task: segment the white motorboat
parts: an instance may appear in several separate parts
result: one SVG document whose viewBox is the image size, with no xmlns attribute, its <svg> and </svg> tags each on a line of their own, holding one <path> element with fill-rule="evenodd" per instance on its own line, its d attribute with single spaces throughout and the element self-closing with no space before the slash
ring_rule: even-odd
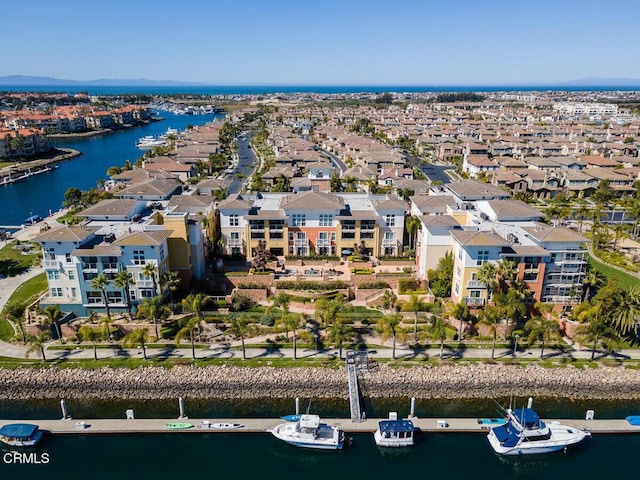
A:
<svg viewBox="0 0 640 480">
<path fill-rule="evenodd" d="M 340 449 L 343 447 L 345 435 L 337 426 L 322 423 L 318 415 L 303 414 L 297 422 L 288 422 L 278 425 L 269 431 L 277 438 L 295 446 L 308 448 L 321 449 Z"/>
<path fill-rule="evenodd" d="M 213 423 L 209 425 L 211 426 L 211 428 L 222 430 L 229 430 L 238 429 L 244 427 L 244 425 L 239 423 Z"/>
<path fill-rule="evenodd" d="M 590 436 L 590 432 L 561 424 L 555 421 L 547 423 L 541 420 L 532 407 L 532 399 L 530 398 L 527 408 L 522 408 L 514 410 L 509 409 L 505 425 L 493 427 L 488 435 L 489 443 L 498 454 L 505 455 L 521 455 L 547 453 L 565 449 L 580 443 Z"/>
<path fill-rule="evenodd" d="M 167 145 L 166 141 L 161 139 L 157 139 L 152 136 L 144 136 L 137 141 L 136 146 L 139 149 L 146 150 L 150 150 L 154 148 Z"/>
<path fill-rule="evenodd" d="M 19 424 L 7 424 L 0 428 L 0 441 L 10 446 L 26 447 L 35 446 L 41 439 L 44 433 L 39 428 L 39 426 L 34 424 Z"/>
<path fill-rule="evenodd" d="M 414 445 L 414 426 L 411 420 L 398 420 L 396 412 L 389 412 L 389 419 L 380 421 L 378 428 L 373 435 L 377 446 L 386 447 L 405 447 Z"/>
</svg>

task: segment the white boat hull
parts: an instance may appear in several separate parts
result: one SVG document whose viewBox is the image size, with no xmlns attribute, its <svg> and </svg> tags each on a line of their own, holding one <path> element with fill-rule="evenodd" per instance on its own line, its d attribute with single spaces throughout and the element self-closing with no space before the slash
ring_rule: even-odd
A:
<svg viewBox="0 0 640 480">
<path fill-rule="evenodd" d="M 550 453 L 565 449 L 582 443 L 586 438 L 590 437 L 590 433 L 585 431 L 559 424 L 549 425 L 551 432 L 551 436 L 548 440 L 532 441 L 522 438 L 517 445 L 508 447 L 503 446 L 493 432 L 489 432 L 488 439 L 490 444 L 496 453 L 503 455 L 513 456 Z"/>
<path fill-rule="evenodd" d="M 375 442 L 377 446 L 391 448 L 400 448 L 412 446 L 414 445 L 414 441 L 412 437 L 406 438 L 384 438 L 380 431 L 378 429 L 374 434 Z"/>
<path fill-rule="evenodd" d="M 41 439 L 43 435 L 42 431 L 38 431 L 31 437 L 27 439 L 15 438 L 0 437 L 0 441 L 5 444 L 14 447 L 31 447 L 37 445 Z"/>
<path fill-rule="evenodd" d="M 336 427 L 323 424 L 313 433 L 304 432 L 299 430 L 297 423 L 283 423 L 269 430 L 275 437 L 292 445 L 297 447 L 330 450 L 337 450 L 343 448 L 344 434 Z"/>
</svg>

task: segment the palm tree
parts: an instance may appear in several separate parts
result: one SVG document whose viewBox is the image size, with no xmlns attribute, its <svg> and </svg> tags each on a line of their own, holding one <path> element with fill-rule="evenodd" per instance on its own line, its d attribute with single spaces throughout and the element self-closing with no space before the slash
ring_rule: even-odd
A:
<svg viewBox="0 0 640 480">
<path fill-rule="evenodd" d="M 127 348 L 139 346 L 142 348 L 143 354 L 143 358 L 147 361 L 146 350 L 146 345 L 149 340 L 149 336 L 147 328 L 140 328 L 133 330 L 125 336 L 122 342 L 123 347 Z"/>
<path fill-rule="evenodd" d="M 199 329 L 199 317 L 195 316 L 188 320 L 186 325 L 181 328 L 175 336 L 175 342 L 178 347 L 183 337 L 188 336 L 191 343 L 192 355 L 193 359 L 196 359 L 195 348 L 195 331 L 198 326 Z"/>
<path fill-rule="evenodd" d="M 393 339 L 392 348 L 392 359 L 396 359 L 396 340 L 397 336 L 404 337 L 404 332 L 398 328 L 402 321 L 402 316 L 398 314 L 391 314 L 380 317 L 375 328 L 381 333 L 383 343 L 390 335 Z"/>
<path fill-rule="evenodd" d="M 88 341 L 92 342 L 93 346 L 94 360 L 97 360 L 97 342 L 102 339 L 102 333 L 98 329 L 94 328 L 87 325 L 82 325 L 77 333 L 82 337 L 83 341 Z"/>
<path fill-rule="evenodd" d="M 154 292 L 154 297 L 160 294 L 158 291 L 157 280 L 156 276 L 158 269 L 157 265 L 153 262 L 149 262 L 145 264 L 145 265 L 142 271 L 143 275 L 147 277 L 151 278 L 153 284 Z"/>
<path fill-rule="evenodd" d="M 616 251 L 618 241 L 624 236 L 624 234 L 628 232 L 629 228 L 629 226 L 625 224 L 621 223 L 616 223 L 612 228 L 614 235 L 613 234 L 614 239 L 612 249 Z"/>
<path fill-rule="evenodd" d="M 109 338 L 111 337 L 111 333 L 109 327 L 109 325 L 114 321 L 108 316 L 107 316 L 100 318 L 99 325 L 104 325 L 105 333 L 106 337 Z M 95 313 L 94 311 L 90 316 L 90 319 Z"/>
<path fill-rule="evenodd" d="M 458 341 L 462 343 L 463 323 L 469 319 L 470 315 L 469 309 L 464 302 L 460 302 L 456 304 L 450 303 L 445 314 L 459 321 L 458 337 Z"/>
<path fill-rule="evenodd" d="M 640 320 L 640 289 L 635 285 L 629 287 L 616 296 L 615 307 L 613 314 L 613 327 L 623 335 L 636 331 Z"/>
<path fill-rule="evenodd" d="M 447 338 L 447 327 L 446 323 L 442 317 L 438 316 L 433 316 L 431 319 L 431 324 L 428 330 L 429 337 L 436 339 L 440 342 L 440 361 L 442 361 L 444 352 L 444 342 Z"/>
<path fill-rule="evenodd" d="M 23 321 L 24 313 L 26 309 L 25 305 L 21 303 L 10 303 L 5 306 L 5 310 L 6 316 L 14 322 L 17 326 L 20 332 L 23 344 L 26 343 L 26 339 Z"/>
<path fill-rule="evenodd" d="M 207 296 L 201 293 L 196 294 L 190 294 L 182 300 L 182 304 L 184 308 L 193 313 L 198 317 L 199 321 L 197 326 L 198 328 L 198 340 L 201 341 L 201 323 L 203 319 L 202 312 L 208 300 Z"/>
<path fill-rule="evenodd" d="M 35 336 L 30 336 L 27 340 L 30 345 L 29 349 L 25 352 L 25 357 L 28 358 L 31 352 L 38 351 L 45 362 L 47 361 L 45 354 L 45 345 L 46 341 L 51 337 L 48 331 L 44 331 Z"/>
<path fill-rule="evenodd" d="M 601 272 L 593 269 L 588 269 L 583 279 L 583 283 L 584 289 L 582 301 L 589 301 L 591 297 L 591 293 L 592 289 L 596 289 L 603 284 L 605 279 Z"/>
<path fill-rule="evenodd" d="M 405 226 L 407 233 L 409 237 L 410 247 L 411 250 L 415 250 L 416 246 L 416 239 L 418 231 L 420 230 L 421 222 L 419 218 L 415 216 L 411 215 L 406 218 L 405 222 Z"/>
<path fill-rule="evenodd" d="M 487 288 L 487 302 L 492 298 L 492 294 L 495 289 L 498 285 L 496 265 L 491 262 L 484 262 L 478 269 L 476 273 L 476 279 L 481 282 L 485 284 Z"/>
<path fill-rule="evenodd" d="M 417 343 L 417 336 L 418 316 L 418 312 L 424 308 L 424 305 L 420 298 L 417 294 L 411 294 L 409 300 L 405 304 L 405 308 L 410 311 L 414 312 L 414 326 L 413 331 L 414 343 Z"/>
<path fill-rule="evenodd" d="M 152 319 L 154 326 L 154 331 L 156 338 L 159 338 L 158 329 L 158 320 L 162 318 L 166 318 L 167 313 L 166 310 L 162 303 L 162 298 L 159 296 L 149 298 L 144 298 L 138 308 L 137 314 L 138 318 Z"/>
<path fill-rule="evenodd" d="M 242 353 L 242 359 L 246 361 L 245 337 L 253 333 L 255 329 L 255 326 L 251 324 L 249 319 L 243 315 L 235 315 L 230 318 L 231 322 L 230 333 L 236 337 L 241 339 Z"/>
<path fill-rule="evenodd" d="M 504 258 L 496 263 L 495 272 L 499 291 L 503 291 L 507 288 L 507 284 L 512 283 L 515 279 L 517 275 L 517 269 L 514 262 L 508 259 Z"/>
<path fill-rule="evenodd" d="M 527 335 L 527 343 L 530 345 L 537 341 L 541 341 L 541 350 L 540 359 L 544 359 L 544 350 L 546 342 L 555 337 L 557 338 L 560 334 L 558 325 L 555 320 L 541 316 L 534 316 L 527 321 L 524 328 Z"/>
<path fill-rule="evenodd" d="M 291 299 L 287 294 L 283 293 L 279 293 L 277 296 L 273 297 L 272 305 L 268 308 L 266 313 L 270 313 L 271 308 L 281 308 L 282 312 L 280 319 L 281 319 L 289 314 L 289 307 Z M 288 327 L 285 321 L 282 325 L 285 327 L 285 331 L 287 342 L 288 340 Z"/>
<path fill-rule="evenodd" d="M 111 318 L 110 317 L 110 311 L 108 299 L 106 289 L 110 282 L 105 274 L 100 274 L 94 278 L 91 282 L 91 288 L 95 289 L 100 290 L 105 308 L 107 317 Z"/>
<path fill-rule="evenodd" d="M 343 320 L 337 319 L 331 324 L 329 329 L 328 336 L 328 340 L 339 348 L 339 359 L 342 359 L 343 345 L 344 341 L 350 339 L 353 333 L 353 329 L 347 324 Z"/>
<path fill-rule="evenodd" d="M 576 331 L 577 337 L 582 340 L 592 343 L 591 360 L 595 360 L 595 354 L 597 346 L 601 343 L 605 346 L 615 343 L 617 334 L 611 324 L 611 320 L 606 316 L 605 311 L 604 304 L 600 302 L 596 302 L 585 311 L 581 313 L 581 319 L 589 322 L 579 327 Z"/>
<path fill-rule="evenodd" d="M 297 313 L 289 313 L 280 317 L 279 322 L 283 324 L 287 333 L 287 341 L 288 339 L 288 332 L 290 329 L 292 333 L 293 349 L 293 356 L 294 360 L 297 359 L 297 337 L 296 332 L 300 325 L 302 317 L 302 315 Z"/>
<path fill-rule="evenodd" d="M 127 270 L 122 270 L 115 275 L 114 281 L 114 285 L 118 288 L 122 288 L 124 292 L 129 318 L 132 319 L 132 308 L 130 295 L 130 291 L 129 287 L 134 282 L 132 273 Z"/>
<path fill-rule="evenodd" d="M 626 212 L 629 217 L 633 218 L 633 222 L 631 230 L 631 234 L 635 239 L 638 235 L 638 225 L 640 221 L 640 199 L 633 197 L 627 201 L 626 206 Z"/>
<path fill-rule="evenodd" d="M 492 360 L 495 359 L 495 352 L 497 337 L 497 328 L 500 323 L 502 318 L 500 308 L 493 306 L 488 306 L 483 309 L 480 315 L 479 323 L 488 327 L 492 334 L 493 343 L 492 344 L 492 351 L 491 356 Z"/>
<path fill-rule="evenodd" d="M 507 292 L 496 295 L 496 302 L 505 320 L 505 331 L 504 336 L 508 339 L 509 329 L 509 320 L 511 320 L 514 327 L 520 319 L 523 318 L 527 310 L 525 303 L 526 296 L 525 292 L 526 290 L 520 282 L 516 282 L 512 287 L 507 290 Z"/>
<path fill-rule="evenodd" d="M 319 299 L 315 304 L 316 305 L 315 312 L 316 316 L 320 318 L 324 326 L 330 325 L 335 322 L 338 314 L 344 306 L 345 298 L 341 295 L 331 300 L 324 298 Z"/>
<path fill-rule="evenodd" d="M 589 208 L 585 203 L 582 203 L 576 212 L 576 217 L 578 220 L 578 224 L 579 228 L 578 229 L 579 233 L 582 233 L 583 224 L 585 219 L 589 218 L 590 209 Z"/>
<path fill-rule="evenodd" d="M 47 323 L 52 324 L 55 328 L 58 339 L 62 339 L 62 336 L 59 324 L 58 322 L 64 317 L 64 313 L 60 311 L 58 304 L 54 306 L 50 305 L 44 308 L 44 312 L 47 317 Z"/>
<path fill-rule="evenodd" d="M 166 287 L 169 291 L 171 307 L 172 312 L 174 312 L 174 293 L 178 290 L 181 280 L 177 272 L 173 271 L 167 271 L 163 277 L 162 282 Z"/>
</svg>

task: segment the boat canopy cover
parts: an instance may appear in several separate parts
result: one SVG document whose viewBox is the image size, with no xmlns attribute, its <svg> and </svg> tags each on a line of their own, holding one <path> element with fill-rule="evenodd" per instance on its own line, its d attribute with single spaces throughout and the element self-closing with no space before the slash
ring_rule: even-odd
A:
<svg viewBox="0 0 640 480">
<path fill-rule="evenodd" d="M 39 428 L 39 426 L 34 424 L 8 424 L 0 428 L 0 436 L 3 436 L 15 438 L 27 438 L 32 436 Z"/>
<path fill-rule="evenodd" d="M 518 443 L 520 438 L 517 431 L 511 427 L 510 423 L 492 428 L 492 432 L 494 433 L 498 440 L 501 445 L 507 448 L 515 447 Z"/>
<path fill-rule="evenodd" d="M 640 416 L 627 416 L 626 418 L 627 422 L 631 425 L 638 426 L 640 425 Z"/>
<path fill-rule="evenodd" d="M 309 428 L 314 429 L 319 427 L 320 421 L 320 416 L 316 415 L 305 414 L 301 416 L 300 421 L 300 427 L 303 428 Z"/>
<path fill-rule="evenodd" d="M 523 426 L 528 429 L 534 428 L 543 427 L 539 417 L 535 411 L 531 408 L 521 408 L 513 411 L 512 414 L 518 421 Z"/>
<path fill-rule="evenodd" d="M 379 422 L 379 428 L 382 433 L 390 433 L 394 432 L 405 433 L 409 433 L 414 431 L 414 426 L 411 420 L 384 420 Z"/>
</svg>

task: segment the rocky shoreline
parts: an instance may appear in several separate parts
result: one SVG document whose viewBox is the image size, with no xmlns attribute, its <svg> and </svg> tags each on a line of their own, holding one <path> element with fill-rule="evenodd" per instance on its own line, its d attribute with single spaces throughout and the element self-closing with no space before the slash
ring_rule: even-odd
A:
<svg viewBox="0 0 640 480">
<path fill-rule="evenodd" d="M 143 367 L 135 369 L 103 368 L 92 370 L 53 367 L 41 369 L 20 368 L 16 369 L 0 369 L 0 400 L 23 400 L 49 398 L 84 399 L 165 399 L 186 396 L 193 398 L 244 398 L 292 398 L 298 396 L 313 398 L 348 398 L 346 375 L 344 368 L 337 369 L 304 367 L 294 368 L 215 366 L 197 367 L 189 366 L 176 366 L 170 369 L 159 367 Z M 533 365 L 524 367 L 510 365 L 475 364 L 467 366 L 448 365 L 402 368 L 393 368 L 383 365 L 363 375 L 363 391 L 368 398 L 415 397 L 421 399 L 493 398 L 512 395 L 611 400 L 640 398 L 640 372 L 634 369 L 606 367 L 580 369 L 570 366 L 564 368 L 548 369 Z"/>
</svg>

